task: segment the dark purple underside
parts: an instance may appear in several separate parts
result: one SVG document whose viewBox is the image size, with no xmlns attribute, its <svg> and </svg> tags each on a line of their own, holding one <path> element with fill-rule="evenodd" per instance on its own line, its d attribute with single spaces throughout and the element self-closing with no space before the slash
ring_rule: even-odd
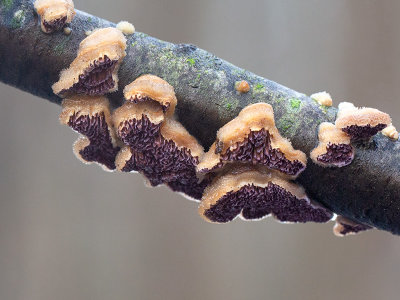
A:
<svg viewBox="0 0 400 300">
<path fill-rule="evenodd" d="M 373 228 L 370 226 L 358 223 L 358 224 L 351 225 L 346 223 L 339 222 L 341 226 L 342 225 L 343 226 L 341 232 L 340 230 L 340 234 L 345 235 L 353 233 L 357 233 L 363 231 L 365 231 Z"/>
<path fill-rule="evenodd" d="M 67 16 L 64 16 L 64 17 L 56 19 L 50 22 L 48 22 L 45 20 L 43 20 L 43 25 L 45 28 L 47 32 L 51 32 L 60 30 L 65 26 L 67 18 Z"/>
<path fill-rule="evenodd" d="M 218 202 L 210 207 L 204 214 L 210 221 L 222 223 L 228 222 L 232 220 L 241 213 L 244 218 L 250 220 L 259 219 L 272 213 L 278 221 L 289 222 L 328 222 L 332 217 L 332 213 L 326 209 L 319 207 L 314 207 L 304 199 L 299 199 L 279 186 L 271 183 L 265 188 L 252 185 L 247 185 L 235 192 L 230 192 L 218 200 Z"/>
<path fill-rule="evenodd" d="M 328 164 L 335 165 L 340 167 L 345 166 L 351 163 L 353 159 L 354 155 L 352 146 L 347 144 L 333 144 L 329 143 L 326 148 L 327 152 L 325 154 L 317 156 L 317 160 L 323 163 Z"/>
<path fill-rule="evenodd" d="M 78 116 L 75 114 L 71 116 L 68 125 L 75 130 L 89 139 L 90 144 L 79 152 L 79 153 L 83 159 L 89 162 L 96 162 L 104 165 L 111 170 L 115 169 L 115 158 L 120 148 L 118 147 L 113 147 L 107 123 L 106 122 L 104 113 L 103 113 L 92 116 L 84 115 Z"/>
<path fill-rule="evenodd" d="M 379 124 L 371 128 L 371 125 L 363 126 L 352 125 L 342 129 L 345 133 L 349 135 L 352 141 L 361 141 L 370 139 L 371 137 L 375 135 L 380 131 L 387 127 L 387 125 L 385 124 Z"/>
<path fill-rule="evenodd" d="M 160 133 L 160 125 L 155 125 L 144 115 L 141 120 L 132 119 L 123 123 L 118 133 L 122 141 L 129 146 L 132 152 L 132 157 L 126 164 L 122 171 L 126 172 L 137 171 L 145 175 L 153 186 L 164 184 L 168 185 L 172 190 L 184 193 L 195 199 L 201 199 L 202 194 L 207 184 L 206 180 L 200 183 L 196 175 L 195 169 L 198 162 L 198 158 L 192 156 L 190 150 L 184 148 L 178 149 L 173 141 L 168 141 L 163 138 Z"/>
<path fill-rule="evenodd" d="M 105 55 L 104 57 L 94 61 L 84 72 L 85 73 L 79 75 L 79 80 L 71 88 L 63 90 L 59 93 L 62 95 L 75 94 L 82 94 L 94 96 L 95 95 L 103 95 L 107 93 L 110 89 L 114 88 L 115 84 L 112 75 L 118 61 L 116 60 L 111 60 Z"/>
<path fill-rule="evenodd" d="M 235 162 L 250 163 L 254 165 L 263 165 L 271 169 L 276 170 L 288 175 L 296 176 L 305 169 L 305 165 L 297 160 L 291 161 L 285 158 L 285 155 L 278 149 L 273 149 L 271 146 L 271 141 L 269 131 L 262 129 L 259 131 L 252 131 L 242 142 L 238 142 L 235 147 L 228 148 L 226 152 L 220 154 L 221 158 L 221 162 Z M 212 169 L 220 168 L 221 163 Z M 216 145 L 219 145 L 218 140 Z M 235 148 L 232 151 L 231 148 Z"/>
</svg>

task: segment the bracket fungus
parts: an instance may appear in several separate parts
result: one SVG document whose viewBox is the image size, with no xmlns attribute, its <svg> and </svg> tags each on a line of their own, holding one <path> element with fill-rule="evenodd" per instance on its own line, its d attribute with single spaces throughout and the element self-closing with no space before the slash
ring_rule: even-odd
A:
<svg viewBox="0 0 400 300">
<path fill-rule="evenodd" d="M 111 92 L 117 91 L 118 87 L 118 72 L 119 66 L 126 55 L 126 39 L 120 30 L 110 27 L 96 30 L 82 41 L 80 44 L 77 56 L 68 69 L 64 70 L 60 73 L 60 79 L 52 87 L 54 93 L 62 97 L 65 97 L 71 94 L 102 95 Z"/>
<path fill-rule="evenodd" d="M 146 102 L 150 101 L 153 102 L 157 102 L 162 108 L 165 113 L 169 116 L 173 115 L 177 103 L 177 99 L 175 95 L 174 88 L 167 82 L 159 77 L 150 74 L 146 74 L 139 77 L 131 83 L 124 88 L 124 96 L 126 100 L 133 103 Z"/>
<path fill-rule="evenodd" d="M 382 132 L 383 135 L 388 137 L 393 140 L 398 140 L 399 138 L 399 133 L 396 129 L 391 123 L 390 125 L 383 129 Z"/>
<path fill-rule="evenodd" d="M 305 169 L 307 159 L 305 154 L 301 151 L 294 149 L 289 141 L 281 136 L 275 125 L 273 109 L 268 103 L 258 103 L 247 106 L 243 109 L 236 118 L 226 124 L 218 130 L 216 142 L 211 146 L 209 151 L 204 156 L 197 168 L 198 172 L 203 174 L 217 171 L 229 163 L 247 163 L 255 165 L 262 165 L 271 169 L 276 170 L 289 177 L 294 178 Z"/>
<path fill-rule="evenodd" d="M 311 201 L 305 193 L 303 188 L 280 177 L 276 172 L 272 172 L 252 166 L 231 166 L 222 173 L 217 175 L 209 186 L 205 190 L 199 208 L 199 214 L 209 222 L 224 223 L 231 221 L 239 215 L 246 220 L 258 220 L 271 215 L 281 222 L 326 222 L 330 220 L 333 215 L 330 211 Z"/>
<path fill-rule="evenodd" d="M 306 195 L 303 188 L 289 181 L 297 177 L 306 168 L 306 157 L 304 153 L 293 148 L 290 142 L 282 137 L 275 126 L 273 110 L 269 104 L 259 103 L 246 106 L 236 118 L 224 125 L 217 133 L 217 140 L 203 157 L 197 168 L 198 172 L 206 175 L 213 179 L 211 183 L 205 190 L 199 208 L 200 215 L 210 222 L 224 223 L 231 221 L 239 215 L 245 220 L 257 220 L 272 214 L 278 220 L 284 222 L 326 222 L 332 218 L 332 212 L 310 201 Z"/>
<path fill-rule="evenodd" d="M 365 108 L 367 107 L 359 108 L 355 107 L 352 103 L 347 102 L 343 102 L 339 104 L 337 116 L 335 123 L 336 127 L 340 129 L 349 135 L 352 141 L 363 141 L 368 140 L 377 133 L 385 128 L 392 123 L 391 119 L 389 115 L 376 109 L 372 108 Z"/>
<path fill-rule="evenodd" d="M 116 28 L 120 30 L 123 34 L 127 35 L 131 35 L 135 33 L 135 29 L 134 25 L 126 21 L 120 21 L 116 26 Z"/>
<path fill-rule="evenodd" d="M 93 97 L 85 96 L 76 96 L 63 100 L 62 105 L 63 109 L 59 118 L 61 123 L 67 125 L 82 135 L 75 143 L 73 147 L 74 152 L 78 159 L 88 164 L 94 162 L 102 165 L 105 170 L 115 170 L 115 158 L 120 148 L 118 145 L 111 118 L 108 99 L 102 96 Z"/>
<path fill-rule="evenodd" d="M 65 25 L 71 23 L 75 15 L 74 4 L 72 0 L 36 0 L 34 3 L 34 7 L 36 11 L 40 17 L 41 21 L 41 28 L 43 32 L 47 33 L 51 33 L 55 31 L 61 30 Z"/>
<path fill-rule="evenodd" d="M 117 134 L 126 146 L 119 153 L 116 160 L 117 169 L 126 172 L 139 171 L 149 180 L 150 185 L 154 186 L 165 184 L 175 191 L 181 192 L 194 199 L 199 200 L 206 185 L 206 181 L 201 182 L 196 174 L 196 166 L 204 152 L 202 147 L 192 135 L 178 122 L 165 115 L 165 110 L 167 114 L 173 114 L 176 103 L 176 98 L 172 87 L 160 78 L 156 79 L 148 76 L 135 80 L 136 84 L 141 82 L 145 85 L 132 85 L 125 89 L 126 103 L 114 111 L 113 121 L 117 130 Z M 129 102 L 132 99 L 141 99 L 137 101 Z"/>
<path fill-rule="evenodd" d="M 248 93 L 250 90 L 250 86 L 248 82 L 244 80 L 240 80 L 242 81 L 237 81 L 235 84 L 235 88 L 237 92 L 241 94 L 246 93 Z"/>
<path fill-rule="evenodd" d="M 320 123 L 318 136 L 319 140 L 319 145 L 309 154 L 313 162 L 324 167 L 333 167 L 331 166 L 342 167 L 348 165 L 353 161 L 354 155 L 354 149 L 350 143 L 350 137 L 345 133 L 341 130 L 337 128 L 334 124 L 326 122 Z"/>
<path fill-rule="evenodd" d="M 363 224 L 355 222 L 342 216 L 337 216 L 336 221 L 336 222 L 333 228 L 333 232 L 335 235 L 340 237 L 348 235 L 353 235 L 363 231 L 365 231 L 373 228 L 373 227 Z"/>
<path fill-rule="evenodd" d="M 321 92 L 320 92 L 312 94 L 310 97 L 311 98 L 316 101 L 321 105 L 328 106 L 328 107 L 332 106 L 333 101 L 331 95 L 325 91 Z"/>
</svg>

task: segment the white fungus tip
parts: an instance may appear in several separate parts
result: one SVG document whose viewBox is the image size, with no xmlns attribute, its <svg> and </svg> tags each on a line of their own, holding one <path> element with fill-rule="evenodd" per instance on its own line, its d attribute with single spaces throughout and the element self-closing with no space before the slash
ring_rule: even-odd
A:
<svg viewBox="0 0 400 300">
<path fill-rule="evenodd" d="M 399 133 L 396 129 L 391 123 L 389 126 L 382 130 L 382 134 L 385 136 L 389 137 L 390 139 L 397 140 L 399 139 Z"/>
<path fill-rule="evenodd" d="M 120 30 L 123 34 L 127 35 L 131 35 L 135 33 L 135 29 L 134 25 L 126 21 L 121 21 L 117 24 L 116 28 Z"/>
<path fill-rule="evenodd" d="M 73 30 L 69 27 L 65 27 L 63 30 L 64 34 L 66 35 L 70 35 L 72 31 Z"/>
<path fill-rule="evenodd" d="M 330 94 L 325 91 L 321 92 L 320 92 L 312 94 L 310 97 L 319 103 L 320 105 L 329 106 L 329 107 L 332 106 L 332 98 Z"/>
</svg>

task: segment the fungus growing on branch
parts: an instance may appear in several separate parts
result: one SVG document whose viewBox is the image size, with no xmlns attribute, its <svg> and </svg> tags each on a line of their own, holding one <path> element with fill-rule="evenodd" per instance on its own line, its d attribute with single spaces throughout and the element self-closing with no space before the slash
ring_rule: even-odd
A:
<svg viewBox="0 0 400 300">
<path fill-rule="evenodd" d="M 153 101 L 159 103 L 168 116 L 171 116 L 174 112 L 177 102 L 175 94 L 174 89 L 169 83 L 162 79 L 153 75 L 147 74 L 139 77 L 131 83 L 124 88 L 124 96 L 126 100 L 135 103 L 150 101 Z"/>
<path fill-rule="evenodd" d="M 316 101 L 321 105 L 328 106 L 328 107 L 332 106 L 332 98 L 330 94 L 325 91 L 324 92 L 320 92 L 312 94 L 310 97 L 311 98 Z"/>
<path fill-rule="evenodd" d="M 40 17 L 41 21 L 41 28 L 43 32 L 48 33 L 60 30 L 67 24 L 71 23 L 75 15 L 74 4 L 72 0 L 36 0 L 34 4 L 34 8 Z"/>
<path fill-rule="evenodd" d="M 270 169 L 276 170 L 290 177 L 295 177 L 305 169 L 307 160 L 305 154 L 298 150 L 294 150 L 290 142 L 281 136 L 275 125 L 273 110 L 269 104 L 265 103 L 258 103 L 247 106 L 243 109 L 236 118 L 226 124 L 218 130 L 216 141 L 202 159 L 197 168 L 199 173 L 206 173 L 216 171 L 229 163 L 235 162 L 262 165 Z"/>
<path fill-rule="evenodd" d="M 83 40 L 80 44 L 77 56 L 68 69 L 61 71 L 59 81 L 52 86 L 54 93 L 62 97 L 72 94 L 103 95 L 107 93 L 116 91 L 118 88 L 118 72 L 119 66 L 126 54 L 126 39 L 119 29 L 109 27 L 96 30 L 90 35 Z"/>
<path fill-rule="evenodd" d="M 398 140 L 399 137 L 399 133 L 396 129 L 391 123 L 390 125 L 382 130 L 382 134 L 388 137 L 393 140 Z"/>
<path fill-rule="evenodd" d="M 172 190 L 184 193 L 190 197 L 199 200 L 207 183 L 206 181 L 200 182 L 196 174 L 196 166 L 200 158 L 203 154 L 203 149 L 194 137 L 190 135 L 180 123 L 164 116 L 163 107 L 156 101 L 146 101 L 135 103 L 127 102 L 113 113 L 113 119 L 118 135 L 126 146 L 118 155 L 116 161 L 117 168 L 124 172 L 128 172 L 137 171 L 144 175 L 152 186 L 156 186 L 162 184 L 168 185 Z"/>
<path fill-rule="evenodd" d="M 350 142 L 350 137 L 345 133 L 341 130 L 336 128 L 334 124 L 326 122 L 320 123 L 318 136 L 319 138 L 319 145 L 309 154 L 313 162 L 324 167 L 333 167 L 331 166 L 342 167 L 348 165 L 351 163 L 354 157 L 354 150 Z"/>
<path fill-rule="evenodd" d="M 152 141 L 159 136 L 161 124 L 165 118 L 161 107 L 155 103 L 141 103 L 135 104 L 127 102 L 113 112 L 113 123 L 116 129 L 118 136 L 120 137 L 124 144 L 138 151 L 145 151 L 147 147 L 151 147 L 151 141 Z"/>
<path fill-rule="evenodd" d="M 365 224 L 357 223 L 342 216 L 337 216 L 336 221 L 336 222 L 333 228 L 333 232 L 335 235 L 340 237 L 348 235 L 353 235 L 363 231 L 365 231 L 374 228 Z"/>
<path fill-rule="evenodd" d="M 244 80 L 240 81 L 237 81 L 235 84 L 235 88 L 237 92 L 242 94 L 245 93 L 249 92 L 250 90 L 250 86 L 248 82 Z"/>
<path fill-rule="evenodd" d="M 126 35 L 130 35 L 134 34 L 135 30 L 135 27 L 130 23 L 126 21 L 121 21 L 117 24 L 116 28 L 120 30 L 122 33 Z"/>
<path fill-rule="evenodd" d="M 120 149 L 117 143 L 116 136 L 112 124 L 109 106 L 109 101 L 104 97 L 74 96 L 63 101 L 62 105 L 63 109 L 60 115 L 60 122 L 70 127 L 82 135 L 75 143 L 73 147 L 74 152 L 78 159 L 88 164 L 95 162 L 101 165 L 107 170 L 115 170 L 115 157 Z"/>
<path fill-rule="evenodd" d="M 368 140 L 377 133 L 387 127 L 392 122 L 389 115 L 380 111 L 376 109 L 370 108 L 359 108 L 355 107 L 352 103 L 347 102 L 343 102 L 339 104 L 339 109 L 335 123 L 336 127 L 340 129 L 349 135 L 352 141 L 361 141 Z"/>
<path fill-rule="evenodd" d="M 199 208 L 199 214 L 209 222 L 224 223 L 231 221 L 239 215 L 246 220 L 258 220 L 272 214 L 277 220 L 284 222 L 327 222 L 333 217 L 332 213 L 328 210 L 310 201 L 305 193 L 303 188 L 280 177 L 276 172 L 272 172 L 252 166 L 245 166 L 232 166 L 225 169 L 223 173 L 219 174 L 205 190 Z"/>
</svg>

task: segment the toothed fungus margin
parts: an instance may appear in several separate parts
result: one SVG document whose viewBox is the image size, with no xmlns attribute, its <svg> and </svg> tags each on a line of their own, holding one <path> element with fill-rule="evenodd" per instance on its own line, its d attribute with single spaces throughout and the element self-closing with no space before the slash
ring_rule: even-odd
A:
<svg viewBox="0 0 400 300">
<path fill-rule="evenodd" d="M 102 165 L 105 170 L 115 170 L 115 158 L 120 148 L 118 145 L 116 136 L 112 124 L 108 99 L 100 96 L 96 97 L 80 96 L 74 96 L 63 101 L 62 105 L 63 109 L 59 118 L 61 123 L 67 125 L 82 135 L 75 143 L 73 147 L 74 152 L 78 159 L 85 163 L 89 164 L 94 162 Z"/>
<path fill-rule="evenodd" d="M 116 28 L 109 27 L 109 28 L 98 29 L 83 40 L 80 44 L 77 56 L 68 69 L 64 70 L 60 73 L 60 79 L 52 87 L 54 93 L 62 97 L 68 96 L 72 94 L 101 95 L 118 90 L 118 70 L 121 63 L 126 54 L 126 39 L 122 33 Z"/>
<path fill-rule="evenodd" d="M 40 17 L 41 21 L 41 28 L 43 32 L 48 33 L 60 30 L 67 24 L 71 23 L 75 15 L 74 4 L 72 0 L 35 0 L 34 6 L 36 11 Z"/>
</svg>

